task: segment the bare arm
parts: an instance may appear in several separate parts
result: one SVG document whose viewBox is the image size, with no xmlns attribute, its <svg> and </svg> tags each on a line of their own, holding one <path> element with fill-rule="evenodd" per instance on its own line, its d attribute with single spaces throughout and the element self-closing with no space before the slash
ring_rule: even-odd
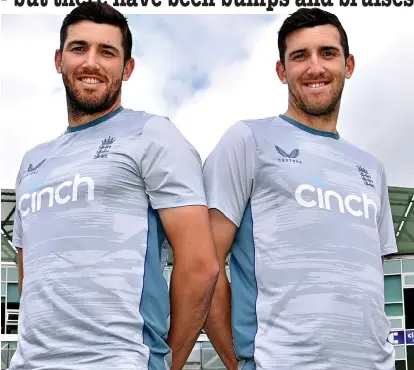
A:
<svg viewBox="0 0 414 370">
<path fill-rule="evenodd" d="M 235 224 L 228 219 L 218 210 L 212 209 L 210 212 L 210 220 L 220 268 L 217 282 L 213 297 L 209 314 L 204 328 L 214 347 L 227 369 L 233 370 L 238 368 L 238 362 L 234 353 L 231 326 L 231 302 L 230 285 L 225 270 L 225 261 L 231 247 L 237 229 Z"/>
<path fill-rule="evenodd" d="M 170 330 L 168 336 L 168 343 L 172 351 L 172 365 L 171 370 L 181 370 L 185 364 L 196 342 L 207 316 L 218 273 L 217 258 L 210 227 L 207 208 L 203 206 L 189 206 L 159 210 L 159 214 L 169 242 L 173 250 L 174 264 L 170 286 L 171 313 Z"/>
<path fill-rule="evenodd" d="M 20 296 L 22 294 L 23 280 L 24 275 L 23 260 L 23 250 L 22 248 L 18 248 L 18 258 L 17 262 L 18 268 L 18 286 Z"/>
</svg>

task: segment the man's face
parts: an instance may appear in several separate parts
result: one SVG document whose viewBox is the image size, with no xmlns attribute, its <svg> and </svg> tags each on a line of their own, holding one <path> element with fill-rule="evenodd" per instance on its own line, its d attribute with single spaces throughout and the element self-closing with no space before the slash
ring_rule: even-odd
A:
<svg viewBox="0 0 414 370">
<path fill-rule="evenodd" d="M 338 109 L 344 85 L 345 78 L 350 78 L 354 69 L 354 59 L 352 55 L 345 60 L 343 49 L 341 45 L 339 31 L 333 25 L 325 25 L 300 29 L 288 35 L 286 39 L 285 66 L 279 61 L 277 67 L 278 76 L 283 83 L 287 83 L 291 102 L 308 115 L 318 116 L 327 115 Z"/>
<path fill-rule="evenodd" d="M 124 52 L 122 44 L 122 33 L 118 27 L 106 24 L 99 24 L 89 21 L 82 21 L 68 26 L 67 36 L 62 53 L 56 52 L 55 60 L 57 71 L 62 74 L 64 85 L 66 90 L 68 103 L 74 111 L 85 114 L 94 114 L 111 108 L 120 98 L 122 80 L 128 80 L 133 70 L 133 59 L 124 66 Z"/>
</svg>

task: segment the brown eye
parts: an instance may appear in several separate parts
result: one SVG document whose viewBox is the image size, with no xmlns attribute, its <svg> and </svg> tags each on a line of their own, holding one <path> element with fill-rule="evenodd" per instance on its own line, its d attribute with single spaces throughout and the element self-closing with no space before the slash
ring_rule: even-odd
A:
<svg viewBox="0 0 414 370">
<path fill-rule="evenodd" d="M 85 50 L 85 48 L 81 46 L 77 47 L 75 47 L 71 49 L 71 51 L 80 52 Z"/>
</svg>

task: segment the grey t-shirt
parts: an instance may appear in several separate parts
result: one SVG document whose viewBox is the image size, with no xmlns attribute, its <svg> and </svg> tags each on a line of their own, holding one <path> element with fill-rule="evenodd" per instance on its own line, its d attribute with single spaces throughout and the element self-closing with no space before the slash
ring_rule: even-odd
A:
<svg viewBox="0 0 414 370">
<path fill-rule="evenodd" d="M 383 270 L 381 256 L 397 251 L 384 166 L 371 155 L 359 149 L 337 135 L 311 129 L 284 116 L 263 119 L 238 122 L 227 131 L 207 159 L 204 168 L 204 184 L 209 208 L 218 209 L 238 227 L 231 253 L 230 265 L 232 300 L 232 324 L 235 350 L 242 369 L 279 370 L 389 370 L 394 369 L 394 348 L 387 340 L 391 325 L 384 312 Z"/>
<path fill-rule="evenodd" d="M 170 350 L 166 342 L 168 330 L 169 300 L 167 284 L 163 276 L 162 251 L 165 235 L 156 209 L 193 205 L 206 205 L 202 176 L 201 160 L 197 152 L 167 118 L 122 108 L 100 119 L 78 128 L 71 129 L 56 139 L 32 149 L 24 156 L 16 185 L 17 209 L 14 224 L 14 246 L 24 250 L 24 282 L 20 311 L 18 347 L 9 370 L 74 370 L 145 369 L 156 370 L 168 368 L 167 360 Z"/>
</svg>

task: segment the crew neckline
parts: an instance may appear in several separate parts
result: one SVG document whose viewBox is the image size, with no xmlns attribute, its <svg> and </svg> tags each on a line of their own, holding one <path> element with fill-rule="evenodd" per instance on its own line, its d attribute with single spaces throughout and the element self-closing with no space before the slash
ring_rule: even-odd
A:
<svg viewBox="0 0 414 370">
<path fill-rule="evenodd" d="M 315 129 L 301 123 L 283 114 L 280 114 L 279 117 L 285 121 L 289 123 L 302 130 L 315 135 L 321 136 L 328 137 L 338 140 L 340 137 L 339 133 L 334 133 Z"/>
<path fill-rule="evenodd" d="M 91 127 L 95 126 L 108 120 L 116 115 L 121 112 L 124 108 L 122 106 L 110 112 L 101 117 L 98 118 L 84 124 L 72 127 L 68 127 L 65 133 L 71 133 L 81 131 Z"/>
</svg>

